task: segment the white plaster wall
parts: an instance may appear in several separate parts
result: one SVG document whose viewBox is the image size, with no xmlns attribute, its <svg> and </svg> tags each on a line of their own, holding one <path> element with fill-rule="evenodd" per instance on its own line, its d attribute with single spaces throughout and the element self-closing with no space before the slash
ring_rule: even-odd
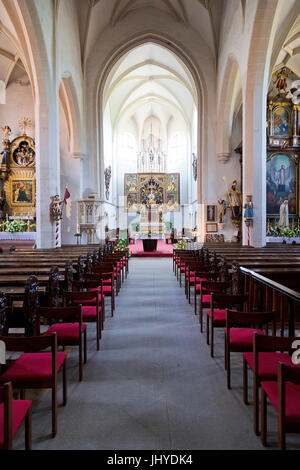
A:
<svg viewBox="0 0 300 470">
<path fill-rule="evenodd" d="M 7 125 L 12 129 L 12 134 L 10 140 L 22 134 L 17 122 L 22 118 L 27 117 L 32 121 L 33 127 L 27 131 L 28 135 L 34 138 L 35 137 L 34 118 L 34 106 L 31 86 L 27 75 L 23 75 L 22 79 L 26 84 L 28 81 L 28 86 L 23 86 L 13 81 L 8 86 L 6 90 L 6 104 L 0 104 L 0 121 L 2 126 Z M 1 148 L 3 147 L 1 143 Z"/>
<path fill-rule="evenodd" d="M 167 167 L 168 173 L 180 173 L 180 201 L 181 205 L 188 204 L 189 200 L 189 186 L 191 183 L 190 178 L 190 174 L 188 164 L 189 157 L 188 153 L 189 143 L 190 137 L 189 130 L 183 119 L 175 118 L 170 121 L 170 125 L 168 127 L 168 148 Z M 181 135 L 184 139 L 184 146 L 178 157 L 175 157 L 172 153 L 173 139 L 177 133 Z"/>
</svg>

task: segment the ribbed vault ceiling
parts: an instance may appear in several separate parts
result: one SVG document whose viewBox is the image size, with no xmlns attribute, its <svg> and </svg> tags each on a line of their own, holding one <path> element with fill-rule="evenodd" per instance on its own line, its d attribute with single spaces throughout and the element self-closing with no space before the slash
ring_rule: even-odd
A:
<svg viewBox="0 0 300 470">
<path fill-rule="evenodd" d="M 182 119 L 189 125 L 196 105 L 196 93 L 191 75 L 179 58 L 163 47 L 152 43 L 148 43 L 134 49 L 122 57 L 112 70 L 107 80 L 104 92 L 104 106 L 109 105 L 111 121 L 114 128 L 123 119 L 133 119 L 141 130 L 143 122 L 150 116 L 155 116 L 166 125 L 174 117 Z"/>
</svg>

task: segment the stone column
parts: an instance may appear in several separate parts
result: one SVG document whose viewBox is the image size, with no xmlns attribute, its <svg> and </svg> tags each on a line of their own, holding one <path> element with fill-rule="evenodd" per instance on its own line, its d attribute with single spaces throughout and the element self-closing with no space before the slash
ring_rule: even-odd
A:
<svg viewBox="0 0 300 470">
<path fill-rule="evenodd" d="M 254 216 L 253 227 L 250 227 L 250 244 L 255 247 L 262 247 L 266 245 L 266 148 L 266 122 L 265 118 L 266 108 L 266 93 L 264 100 L 258 92 L 254 103 L 247 105 L 247 100 L 243 109 L 243 203 L 245 203 L 246 195 L 252 195 Z M 243 245 L 247 245 L 248 241 L 248 229 L 243 221 L 242 233 L 243 235 Z"/>
<path fill-rule="evenodd" d="M 44 98 L 46 102 L 36 102 L 35 111 L 36 155 L 36 202 L 37 224 L 37 248 L 55 248 L 55 239 L 56 227 L 55 222 L 50 217 L 50 210 L 51 196 L 60 195 L 60 164 L 59 141 L 59 135 L 58 102 L 58 98 L 52 90 L 48 90 L 48 99 Z"/>
</svg>

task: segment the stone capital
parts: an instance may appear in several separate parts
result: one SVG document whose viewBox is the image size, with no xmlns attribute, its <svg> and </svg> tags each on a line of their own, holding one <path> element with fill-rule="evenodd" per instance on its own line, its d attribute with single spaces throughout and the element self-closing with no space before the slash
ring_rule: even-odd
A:
<svg viewBox="0 0 300 470">
<path fill-rule="evenodd" d="M 217 154 L 217 157 L 219 162 L 224 164 L 227 163 L 230 157 L 230 153 L 219 153 L 221 154 Z"/>
<path fill-rule="evenodd" d="M 79 159 L 81 161 L 83 160 L 86 155 L 86 154 L 78 152 L 74 153 L 73 153 L 72 157 L 75 159 Z"/>
</svg>

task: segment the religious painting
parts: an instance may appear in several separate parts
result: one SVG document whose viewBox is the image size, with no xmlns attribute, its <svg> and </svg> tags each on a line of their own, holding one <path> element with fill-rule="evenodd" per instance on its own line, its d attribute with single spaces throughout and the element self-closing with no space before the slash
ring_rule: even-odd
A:
<svg viewBox="0 0 300 470">
<path fill-rule="evenodd" d="M 140 174 L 139 177 L 139 195 L 140 197 L 139 202 L 148 209 L 154 206 L 162 206 L 164 202 L 165 174 Z"/>
<path fill-rule="evenodd" d="M 125 195 L 132 193 L 136 193 L 138 189 L 137 178 L 137 174 L 125 174 Z"/>
<path fill-rule="evenodd" d="M 275 106 L 272 112 L 272 136 L 277 137 L 288 138 L 291 134 L 291 113 L 288 107 L 284 106 Z"/>
<path fill-rule="evenodd" d="M 127 201 L 126 206 L 126 210 L 130 212 L 137 212 L 138 210 L 138 189 L 137 174 L 125 174 L 124 179 L 124 184 L 125 192 L 124 190 L 125 197 Z"/>
<path fill-rule="evenodd" d="M 130 193 L 127 195 L 126 210 L 129 212 L 137 212 L 138 210 L 138 198 L 137 193 Z"/>
<path fill-rule="evenodd" d="M 206 226 L 206 232 L 209 233 L 213 233 L 218 232 L 218 224 L 216 223 L 207 223 Z"/>
<path fill-rule="evenodd" d="M 13 152 L 12 154 L 13 160 L 15 164 L 21 167 L 26 167 L 34 165 L 35 161 L 35 153 L 34 149 L 30 147 L 29 142 L 25 140 L 22 140 L 19 145 Z"/>
<path fill-rule="evenodd" d="M 166 174 L 166 210 L 170 212 L 175 212 L 180 210 L 180 174 L 178 173 L 175 173 L 171 174 Z"/>
<path fill-rule="evenodd" d="M 296 215 L 298 210 L 298 200 L 297 196 L 298 186 L 298 164 L 296 156 L 294 154 L 286 153 L 273 153 L 268 157 L 267 162 L 266 184 L 267 200 L 267 215 L 279 215 L 280 207 L 283 201 L 287 199 L 289 202 L 289 214 Z"/>
<path fill-rule="evenodd" d="M 35 203 L 35 180 L 27 180 L 21 179 L 19 180 L 11 180 L 11 205 L 14 206 L 26 206 L 24 205 L 33 206 Z"/>
<path fill-rule="evenodd" d="M 206 208 L 206 221 L 209 222 L 216 222 L 217 213 L 217 209 L 216 205 L 207 205 Z"/>
</svg>

